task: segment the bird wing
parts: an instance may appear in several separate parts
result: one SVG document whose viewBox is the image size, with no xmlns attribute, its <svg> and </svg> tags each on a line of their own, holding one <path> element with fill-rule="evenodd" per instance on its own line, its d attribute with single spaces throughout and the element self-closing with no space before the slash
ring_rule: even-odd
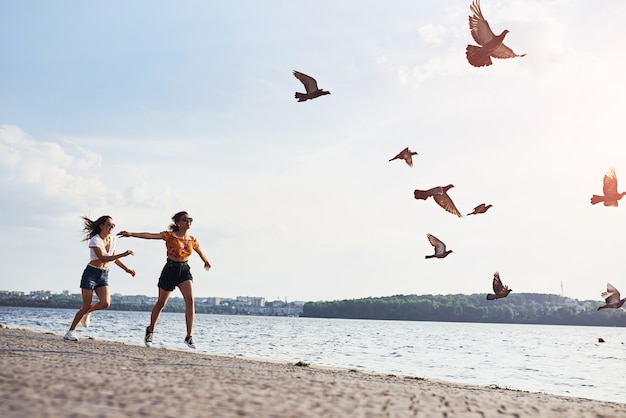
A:
<svg viewBox="0 0 626 418">
<path fill-rule="evenodd" d="M 609 283 L 607 283 L 607 291 L 602 293 L 602 297 L 604 297 L 607 304 L 611 303 L 615 303 L 619 301 L 620 299 L 620 294 L 618 290 L 613 286 Z"/>
<path fill-rule="evenodd" d="M 430 234 L 427 234 L 427 237 L 430 243 L 434 248 L 437 255 L 445 253 L 446 249 L 446 245 L 440 240 L 436 237 Z"/>
<path fill-rule="evenodd" d="M 618 194 L 617 189 L 617 179 L 615 171 L 612 166 L 605 175 L 603 179 L 603 192 L 605 196 L 614 195 Z"/>
<path fill-rule="evenodd" d="M 499 294 L 502 291 L 503 287 L 501 280 L 499 276 L 499 272 L 495 272 L 494 275 L 492 285 L 493 289 L 495 294 Z"/>
<path fill-rule="evenodd" d="M 505 45 L 501 44 L 489 55 L 495 58 L 499 58 L 503 59 L 505 58 L 522 57 L 526 55 L 526 54 L 517 55 L 515 52 Z"/>
<path fill-rule="evenodd" d="M 469 25 L 472 37 L 481 46 L 487 43 L 496 36 L 495 35 L 490 28 L 489 24 L 484 18 L 481 11 L 480 6 L 480 0 L 476 0 L 470 5 L 470 9 L 473 14 L 474 15 L 469 17 Z"/>
<path fill-rule="evenodd" d="M 458 210 L 452 200 L 445 192 L 444 192 L 440 194 L 433 194 L 433 198 L 442 208 L 451 213 L 459 217 L 462 217 L 462 214 Z"/>
<path fill-rule="evenodd" d="M 317 83 L 315 79 L 303 73 L 294 70 L 293 73 L 296 78 L 302 82 L 305 88 L 307 93 L 310 93 L 318 90 L 318 88 Z"/>
<path fill-rule="evenodd" d="M 413 165 L 412 156 L 409 151 L 405 155 L 404 159 L 409 166 L 412 167 Z"/>
<path fill-rule="evenodd" d="M 407 147 L 397 154 L 396 156 L 389 160 L 390 161 L 401 158 L 404 158 L 404 154 L 408 151 L 408 147 Z"/>
</svg>

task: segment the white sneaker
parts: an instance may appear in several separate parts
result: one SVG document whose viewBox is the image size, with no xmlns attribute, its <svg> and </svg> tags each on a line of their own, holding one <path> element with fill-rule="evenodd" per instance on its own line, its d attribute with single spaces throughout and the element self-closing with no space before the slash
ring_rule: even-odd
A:
<svg viewBox="0 0 626 418">
<path fill-rule="evenodd" d="M 64 339 L 70 341 L 78 341 L 78 338 L 75 330 L 68 330 L 64 336 Z"/>
<path fill-rule="evenodd" d="M 84 328 L 86 328 L 89 326 L 90 322 L 90 317 L 91 313 L 86 313 L 81 319 L 81 323 Z"/>
</svg>

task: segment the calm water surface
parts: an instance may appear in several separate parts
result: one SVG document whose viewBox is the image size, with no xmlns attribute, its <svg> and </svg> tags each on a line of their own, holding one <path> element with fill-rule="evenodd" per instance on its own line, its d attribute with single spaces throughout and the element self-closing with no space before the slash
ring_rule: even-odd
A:
<svg viewBox="0 0 626 418">
<path fill-rule="evenodd" d="M 482 385 L 494 385 L 507 388 L 626 403 L 626 328 L 499 324 L 389 321 L 213 315 L 197 314 L 194 331 L 198 351 L 293 362 L 303 361 L 311 364 L 374 372 L 436 379 Z M 94 312 L 89 329 L 77 328 L 79 338 L 94 338 L 143 345 L 144 330 L 149 321 L 149 312 L 109 311 Z M 24 328 L 58 334 L 60 338 L 68 328 L 76 310 L 0 307 L 0 324 L 13 328 Z M 183 340 L 185 333 L 184 313 L 163 313 L 154 336 L 154 346 L 187 350 Z M 597 343 L 600 336 L 606 343 Z"/>
</svg>

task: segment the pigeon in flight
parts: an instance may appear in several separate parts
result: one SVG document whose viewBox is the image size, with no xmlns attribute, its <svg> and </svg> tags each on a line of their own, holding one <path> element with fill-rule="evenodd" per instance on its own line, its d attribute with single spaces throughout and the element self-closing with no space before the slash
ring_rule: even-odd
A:
<svg viewBox="0 0 626 418">
<path fill-rule="evenodd" d="M 426 259 L 433 258 L 444 258 L 448 255 L 454 251 L 450 250 L 446 250 L 446 245 L 440 240 L 431 234 L 427 234 L 427 237 L 430 243 L 434 248 L 434 254 L 425 256 Z"/>
<path fill-rule="evenodd" d="M 323 95 L 327 95 L 332 93 L 319 88 L 315 79 L 303 73 L 294 70 L 293 73 L 296 78 L 301 81 L 304 86 L 307 92 L 305 93 L 296 92 L 294 97 L 298 99 L 298 102 L 302 102 L 307 100 L 316 98 Z"/>
<path fill-rule="evenodd" d="M 411 151 L 408 147 L 404 149 L 394 157 L 388 161 L 392 161 L 396 159 L 402 159 L 411 167 L 413 166 L 412 157 L 414 155 L 418 155 L 418 153 L 413 151 Z"/>
<path fill-rule="evenodd" d="M 486 205 L 485 203 L 481 203 L 481 204 L 475 207 L 472 212 L 466 216 L 479 214 L 485 213 L 488 209 L 492 207 L 492 205 L 490 204 Z"/>
<path fill-rule="evenodd" d="M 617 188 L 617 179 L 615 171 L 612 166 L 605 175 L 603 179 L 603 196 L 596 195 L 592 195 L 591 200 L 591 204 L 594 205 L 600 202 L 604 202 L 604 206 L 611 206 L 616 207 L 618 206 L 618 202 L 626 193 L 626 192 L 618 193 Z"/>
<path fill-rule="evenodd" d="M 605 299 L 605 305 L 598 307 L 597 311 L 598 310 L 605 309 L 615 309 L 619 308 L 626 302 L 626 298 L 620 300 L 620 294 L 618 290 L 613 286 L 609 283 L 607 283 L 607 292 L 602 292 L 601 296 Z"/>
<path fill-rule="evenodd" d="M 493 290 L 495 294 L 487 294 L 486 299 L 489 300 L 493 300 L 507 297 L 512 290 L 502 284 L 499 274 L 500 273 L 495 271 L 492 284 Z"/>
<path fill-rule="evenodd" d="M 444 187 L 439 186 L 432 188 L 428 190 L 414 190 L 414 195 L 415 199 L 420 199 L 425 200 L 429 197 L 433 197 L 437 204 L 447 211 L 459 217 L 462 217 L 462 215 L 458 210 L 454 204 L 452 200 L 448 195 L 447 192 L 450 188 L 455 187 L 451 184 Z"/>
<path fill-rule="evenodd" d="M 496 58 L 505 58 L 522 57 L 527 54 L 518 55 L 505 45 L 503 43 L 504 38 L 509 31 L 505 30 L 497 37 L 492 31 L 488 23 L 483 16 L 480 7 L 480 0 L 476 0 L 471 4 L 470 9 L 474 16 L 469 16 L 469 25 L 472 37 L 480 46 L 468 45 L 466 49 L 466 55 L 470 64 L 476 67 L 488 66 L 492 64 L 491 57 Z"/>
</svg>

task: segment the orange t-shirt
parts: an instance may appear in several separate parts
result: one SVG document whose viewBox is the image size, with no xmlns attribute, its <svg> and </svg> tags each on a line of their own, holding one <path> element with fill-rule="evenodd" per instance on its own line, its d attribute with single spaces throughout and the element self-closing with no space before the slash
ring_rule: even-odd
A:
<svg viewBox="0 0 626 418">
<path fill-rule="evenodd" d="M 173 257 L 174 259 L 186 261 L 190 257 L 194 249 L 199 249 L 199 244 L 193 236 L 189 236 L 189 239 L 180 238 L 175 236 L 172 232 L 168 231 L 161 232 L 161 237 L 165 240 L 168 258 Z"/>
</svg>

